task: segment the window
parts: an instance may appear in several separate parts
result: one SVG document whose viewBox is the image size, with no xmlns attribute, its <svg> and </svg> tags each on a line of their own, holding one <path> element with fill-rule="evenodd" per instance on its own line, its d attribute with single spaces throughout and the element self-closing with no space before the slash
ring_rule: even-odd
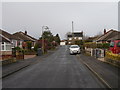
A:
<svg viewBox="0 0 120 90">
<path fill-rule="evenodd" d="M 110 45 L 110 47 L 114 47 L 114 42 L 111 42 Z"/>
<path fill-rule="evenodd" d="M 20 41 L 17 41 L 17 45 L 19 46 L 20 45 Z"/>
<path fill-rule="evenodd" d="M 2 46 L 1 50 L 4 50 L 4 45 L 0 45 Z"/>
<path fill-rule="evenodd" d="M 1 44 L 1 50 L 4 51 L 11 51 L 13 49 L 11 47 L 13 46 L 9 43 L 7 42 L 3 42 L 5 43 Z"/>
<path fill-rule="evenodd" d="M 71 46 L 71 48 L 80 48 L 77 46 Z"/>
<path fill-rule="evenodd" d="M 83 38 L 81 37 L 77 38 L 80 40 Z"/>
<path fill-rule="evenodd" d="M 6 50 L 12 50 L 11 47 L 11 45 L 9 44 L 7 45 L 6 46 Z"/>
<path fill-rule="evenodd" d="M 13 46 L 16 47 L 17 47 L 17 40 L 12 40 Z"/>
</svg>

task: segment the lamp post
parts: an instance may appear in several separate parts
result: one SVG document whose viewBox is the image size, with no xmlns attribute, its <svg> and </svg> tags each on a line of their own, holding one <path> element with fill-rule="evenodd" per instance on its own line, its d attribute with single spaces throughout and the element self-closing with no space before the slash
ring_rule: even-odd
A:
<svg viewBox="0 0 120 90">
<path fill-rule="evenodd" d="M 74 25 L 72 20 L 72 42 L 74 45 Z"/>
<path fill-rule="evenodd" d="M 47 29 L 45 30 L 49 29 L 48 26 L 42 26 L 42 51 L 44 55 L 44 47 L 45 49 L 44 44 L 44 37 L 43 32 L 44 34 L 44 29 Z"/>
</svg>

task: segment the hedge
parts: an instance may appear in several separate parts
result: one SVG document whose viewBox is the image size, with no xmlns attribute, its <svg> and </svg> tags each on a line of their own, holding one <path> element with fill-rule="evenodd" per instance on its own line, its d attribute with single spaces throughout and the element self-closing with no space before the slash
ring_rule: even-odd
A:
<svg viewBox="0 0 120 90">
<path fill-rule="evenodd" d="M 118 54 L 114 54 L 110 51 L 106 51 L 106 58 L 114 60 L 120 60 L 120 55 Z"/>
<path fill-rule="evenodd" d="M 84 46 L 84 47 L 91 48 L 99 48 L 104 49 L 108 49 L 110 45 L 109 43 L 99 43 L 91 42 L 87 42 L 89 43 L 85 43 Z"/>
</svg>

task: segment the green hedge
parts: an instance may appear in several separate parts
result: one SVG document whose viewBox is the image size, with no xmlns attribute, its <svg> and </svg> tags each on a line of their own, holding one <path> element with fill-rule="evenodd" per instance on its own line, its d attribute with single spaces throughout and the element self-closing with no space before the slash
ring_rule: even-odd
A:
<svg viewBox="0 0 120 90">
<path fill-rule="evenodd" d="M 114 54 L 110 51 L 106 51 L 106 58 L 114 60 L 120 60 L 120 55 L 118 54 Z"/>
<path fill-rule="evenodd" d="M 110 45 L 109 43 L 99 43 L 91 42 L 87 42 L 89 43 L 85 43 L 84 46 L 84 47 L 91 48 L 99 48 L 104 49 L 108 49 Z"/>
</svg>

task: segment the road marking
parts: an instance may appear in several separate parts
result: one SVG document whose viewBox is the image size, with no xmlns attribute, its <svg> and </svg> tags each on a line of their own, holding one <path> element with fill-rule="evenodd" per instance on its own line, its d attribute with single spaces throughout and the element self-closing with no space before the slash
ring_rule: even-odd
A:
<svg viewBox="0 0 120 90">
<path fill-rule="evenodd" d="M 101 76 L 91 68 L 88 64 L 81 60 L 79 55 L 76 55 L 79 60 L 92 72 L 94 73 L 94 76 L 95 74 L 98 78 L 99 79 L 101 80 L 103 84 L 105 84 L 109 89 L 114 90 L 112 88 Z"/>
</svg>

